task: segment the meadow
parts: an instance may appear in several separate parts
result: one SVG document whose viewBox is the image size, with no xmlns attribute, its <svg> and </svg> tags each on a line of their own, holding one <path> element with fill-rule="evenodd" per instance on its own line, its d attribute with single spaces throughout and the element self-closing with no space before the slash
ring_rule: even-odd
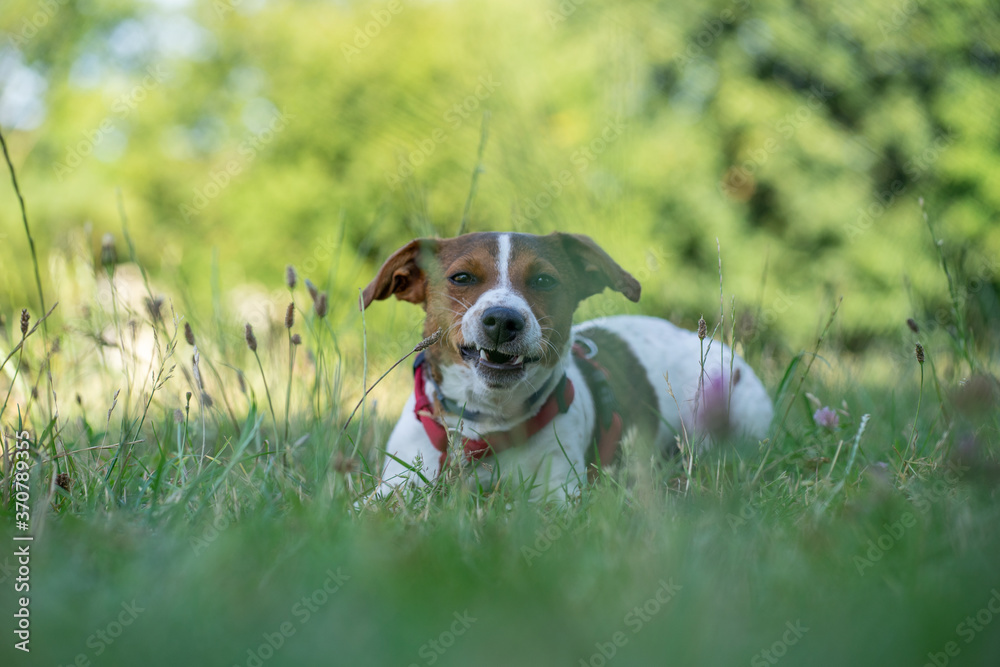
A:
<svg viewBox="0 0 1000 667">
<path fill-rule="evenodd" d="M 0 104 L 6 184 L 0 191 L 0 426 L 3 432 L 0 517 L 0 661 L 5 665 L 568 665 L 994 665 L 1000 657 L 1000 279 L 997 15 L 983 3 L 906 3 L 878 10 L 851 1 L 833 9 L 796 3 L 445 3 L 153 3 L 34 4 L 17 0 L 0 9 L 0 26 L 12 45 L 0 54 L 0 84 L 13 91 L 12 73 L 30 70 L 46 81 L 42 120 Z M 722 444 L 702 454 L 684 438 L 677 456 L 663 460 L 634 438 L 625 441 L 623 460 L 566 505 L 528 502 L 518 483 L 480 489 L 464 482 L 459 463 L 419 493 L 375 498 L 383 446 L 412 382 L 407 357 L 421 341 L 419 307 L 387 301 L 361 314 L 357 295 L 389 252 L 417 235 L 452 235 L 462 228 L 588 232 L 644 284 L 638 305 L 607 292 L 581 305 L 578 320 L 620 313 L 650 313 L 692 328 L 704 316 L 712 340 L 730 343 L 754 366 L 775 401 L 775 420 L 765 441 Z"/>
<path fill-rule="evenodd" d="M 109 239 L 96 274 L 107 279 L 111 305 L 92 314 L 99 341 L 25 317 L 12 352 L 14 388 L 25 388 L 4 423 L 29 434 L 29 466 L 23 476 L 13 471 L 15 437 L 8 437 L 4 478 L 6 532 L 12 536 L 19 488 L 29 490 L 31 657 L 3 647 L 12 664 L 306 664 L 575 664 L 777 664 L 988 664 L 1000 652 L 1000 633 L 990 623 L 1000 605 L 996 489 L 997 386 L 962 338 L 909 332 L 907 368 L 891 388 L 858 381 L 862 368 L 832 362 L 828 334 L 835 310 L 814 344 L 764 381 L 775 390 L 777 414 L 772 436 L 764 442 L 663 461 L 630 442 L 624 462 L 566 507 L 527 503 L 524 488 L 473 489 L 453 469 L 423 494 L 370 500 L 393 412 L 371 405 L 346 432 L 342 373 L 374 375 L 376 370 L 345 363 L 325 314 L 325 294 L 298 284 L 287 291 L 292 313 L 268 331 L 237 330 L 242 339 L 192 326 L 149 291 L 140 310 L 124 301 L 115 276 L 119 259 Z M 20 581 L 14 555 L 6 554 L 4 585 Z M 168 386 L 186 385 L 185 402 L 172 410 Z M 88 385 L 87 399 L 54 389 L 75 383 Z M 16 596 L 4 595 L 4 617 L 13 618 Z M 938 377 L 947 373 L 968 374 L 960 384 Z M 103 370 L 103 392 L 87 379 Z M 820 395 L 833 404 L 823 416 Z"/>
</svg>

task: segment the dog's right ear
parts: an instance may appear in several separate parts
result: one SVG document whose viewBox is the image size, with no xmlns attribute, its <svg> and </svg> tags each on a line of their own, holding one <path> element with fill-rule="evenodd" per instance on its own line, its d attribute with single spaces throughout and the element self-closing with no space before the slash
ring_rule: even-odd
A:
<svg viewBox="0 0 1000 667">
<path fill-rule="evenodd" d="M 425 304 L 427 291 L 427 273 L 424 269 L 425 261 L 436 253 L 436 242 L 429 239 L 416 239 L 399 249 L 386 260 L 375 277 L 363 291 L 363 308 L 367 308 L 373 300 L 383 300 L 394 294 L 397 299 L 418 304 Z"/>
</svg>

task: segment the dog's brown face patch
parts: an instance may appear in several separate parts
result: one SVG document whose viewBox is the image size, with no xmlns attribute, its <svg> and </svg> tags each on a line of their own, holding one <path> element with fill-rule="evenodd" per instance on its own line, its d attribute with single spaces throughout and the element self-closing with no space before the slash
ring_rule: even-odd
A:
<svg viewBox="0 0 1000 667">
<path fill-rule="evenodd" d="M 466 313 L 484 293 L 496 286 L 499 281 L 499 274 L 496 263 L 497 244 L 496 233 L 473 233 L 439 242 L 435 265 L 429 268 L 427 279 L 430 286 L 426 303 L 427 316 L 423 335 L 428 336 L 440 328 L 444 333 L 441 341 L 427 352 L 432 361 L 447 363 L 464 363 L 459 350 L 468 343 L 463 338 L 461 324 Z M 463 274 L 467 274 L 473 280 L 463 285 L 454 281 Z"/>
<path fill-rule="evenodd" d="M 544 345 L 543 365 L 554 367 L 569 338 L 573 314 L 580 300 L 577 290 L 577 278 L 575 268 L 559 242 L 551 236 L 512 235 L 512 253 L 509 269 L 511 287 L 527 301 L 542 330 Z"/>
<path fill-rule="evenodd" d="M 580 301 L 609 287 L 621 292 L 634 301 L 639 297 L 639 284 L 588 237 L 558 233 L 543 236 L 509 233 L 475 233 L 444 240 L 417 240 L 405 246 L 386 261 L 378 275 L 365 290 L 365 305 L 393 294 L 402 299 L 422 304 L 427 312 L 425 336 L 442 329 L 442 340 L 427 351 L 434 369 L 445 365 L 469 363 L 469 346 L 486 347 L 481 336 L 473 341 L 484 305 L 513 307 L 535 321 L 527 323 L 523 339 L 532 339 L 531 349 L 515 350 L 519 343 L 509 343 L 508 356 L 524 354 L 534 363 L 551 368 L 557 365 L 569 339 L 573 314 Z"/>
</svg>

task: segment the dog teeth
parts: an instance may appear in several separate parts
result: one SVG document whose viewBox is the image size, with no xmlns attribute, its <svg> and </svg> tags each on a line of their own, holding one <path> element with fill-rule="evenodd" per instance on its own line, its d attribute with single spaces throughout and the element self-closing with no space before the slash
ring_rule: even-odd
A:
<svg viewBox="0 0 1000 667">
<path fill-rule="evenodd" d="M 502 355 L 509 359 L 505 362 L 491 362 L 490 357 L 490 353 L 503 354 L 496 351 L 489 351 L 485 348 L 481 347 L 477 344 L 474 344 L 474 349 L 478 350 L 478 356 L 480 360 L 489 363 L 493 363 L 505 366 L 519 366 L 523 364 L 525 359 L 524 355 L 519 355 L 511 357 L 507 355 Z"/>
</svg>

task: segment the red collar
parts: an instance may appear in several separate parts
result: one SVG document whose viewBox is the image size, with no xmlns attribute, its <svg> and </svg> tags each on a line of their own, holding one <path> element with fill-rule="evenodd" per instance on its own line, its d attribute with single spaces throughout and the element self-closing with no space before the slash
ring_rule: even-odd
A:
<svg viewBox="0 0 1000 667">
<path fill-rule="evenodd" d="M 463 451 L 467 460 L 475 462 L 493 451 L 501 451 L 526 440 L 543 429 L 558 415 L 566 412 L 573 401 L 575 393 L 572 382 L 564 376 L 534 417 L 508 431 L 488 434 L 477 440 L 472 440 L 463 436 Z M 419 363 L 415 368 L 414 374 L 415 392 L 415 414 L 422 424 L 433 446 L 441 453 L 440 464 L 442 470 L 447 459 L 448 443 L 448 432 L 442 421 L 435 414 L 435 408 L 425 389 L 424 363 Z"/>
<path fill-rule="evenodd" d="M 597 445 L 596 452 L 588 452 L 588 475 L 591 479 L 601 466 L 612 461 L 623 432 L 623 422 L 608 380 L 608 372 L 596 359 L 597 349 L 591 342 L 589 351 L 577 342 L 572 348 L 577 364 L 593 396 L 596 421 L 594 439 Z M 568 377 L 564 375 L 536 415 L 509 431 L 487 434 L 476 441 L 463 437 L 463 452 L 468 461 L 477 461 L 493 451 L 498 452 L 523 442 L 543 429 L 558 415 L 567 412 L 574 399 L 574 387 Z M 425 390 L 424 360 L 422 352 L 414 366 L 415 394 L 415 413 L 433 445 L 440 453 L 440 469 L 443 470 L 448 450 L 448 432 L 442 420 L 436 416 L 435 406 Z"/>
</svg>

